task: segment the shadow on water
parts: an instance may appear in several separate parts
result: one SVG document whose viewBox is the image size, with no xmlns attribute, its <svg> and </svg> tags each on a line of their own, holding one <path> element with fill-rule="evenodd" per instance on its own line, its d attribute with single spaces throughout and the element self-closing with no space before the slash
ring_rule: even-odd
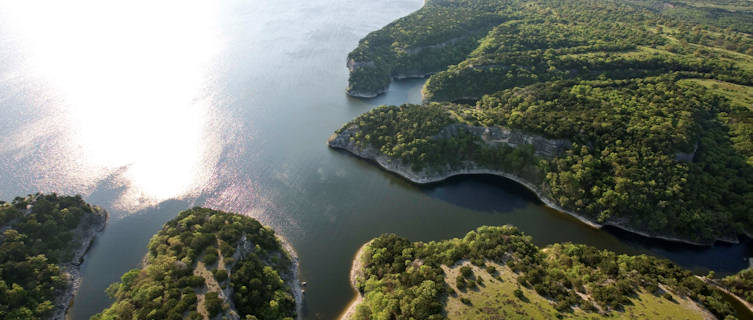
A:
<svg viewBox="0 0 753 320">
<path fill-rule="evenodd" d="M 83 275 L 80 289 L 76 301 L 86 301 L 86 303 L 74 303 L 73 307 L 70 312 L 70 319 L 83 319 L 102 311 L 101 306 L 107 306 L 112 302 L 103 291 L 111 284 L 119 281 L 121 276 L 130 269 L 138 268 L 147 251 L 147 245 L 152 236 L 158 232 L 167 221 L 175 217 L 177 213 L 190 207 L 191 203 L 185 200 L 167 200 L 153 207 L 148 208 L 126 215 L 122 212 L 110 212 L 111 217 L 125 216 L 119 219 L 111 219 L 105 231 L 98 236 L 83 263 L 81 269 Z M 97 272 L 86 272 L 91 269 Z"/>
<path fill-rule="evenodd" d="M 421 94 L 421 90 L 427 78 L 413 78 L 409 79 L 394 80 L 390 86 L 388 92 L 373 98 L 366 98 L 348 97 L 349 101 L 358 102 L 352 105 L 356 106 L 372 108 L 373 106 L 386 105 L 400 105 L 404 103 L 417 102 L 422 100 Z"/>
<path fill-rule="evenodd" d="M 747 258 L 753 256 L 753 240 L 744 236 L 740 236 L 740 243 L 734 244 L 723 242 L 717 242 L 712 246 L 697 246 L 657 239 L 648 238 L 613 227 L 607 226 L 604 230 L 614 235 L 626 243 L 649 253 L 669 259 L 698 273 L 704 273 L 712 269 L 720 276 L 735 273 L 749 266 Z"/>
<path fill-rule="evenodd" d="M 482 211 L 500 213 L 524 208 L 531 202 L 538 202 L 537 197 L 523 186 L 511 180 L 502 177 L 491 175 L 462 175 L 451 177 L 442 182 L 434 183 L 420 186 L 421 191 L 430 197 L 448 202 L 454 205 L 477 211 Z"/>
<path fill-rule="evenodd" d="M 697 246 L 669 241 L 644 237 L 615 227 L 605 226 L 602 230 L 618 239 L 621 244 L 619 248 L 608 248 L 619 253 L 638 254 L 648 254 L 669 259 L 680 265 L 700 274 L 713 270 L 720 276 L 731 274 L 748 267 L 747 258 L 753 256 L 753 240 L 742 236 L 739 244 L 734 244 L 719 242 L 709 247 Z M 496 214 L 503 213 L 512 215 L 514 210 L 523 209 L 531 203 L 536 203 L 543 206 L 534 193 L 514 181 L 502 177 L 490 175 L 463 175 L 450 178 L 441 182 L 419 186 L 420 190 L 430 197 L 461 207 L 476 211 L 485 212 Z M 600 239 L 593 239 L 584 238 L 571 240 L 575 242 L 579 242 L 598 247 Z M 540 221 L 541 226 L 549 221 Z M 556 210 L 550 210 L 552 214 L 556 214 Z"/>
</svg>

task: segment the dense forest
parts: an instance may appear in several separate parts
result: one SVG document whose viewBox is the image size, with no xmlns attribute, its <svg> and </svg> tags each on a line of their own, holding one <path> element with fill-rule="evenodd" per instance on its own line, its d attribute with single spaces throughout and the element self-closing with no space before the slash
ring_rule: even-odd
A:
<svg viewBox="0 0 753 320">
<path fill-rule="evenodd" d="M 450 7 L 436 4 L 430 0 L 423 8 L 411 15 L 393 22 L 389 26 L 368 35 L 348 57 L 348 65 L 351 72 L 349 82 L 348 93 L 361 96 L 365 93 L 378 92 L 389 85 L 392 77 L 401 77 L 422 76 L 428 73 L 440 71 L 450 65 L 462 61 L 465 56 L 476 47 L 476 43 L 491 28 L 505 19 L 495 12 L 471 7 Z"/>
<path fill-rule="evenodd" d="M 75 252 L 85 250 L 90 243 L 83 243 L 85 234 L 103 226 L 106 219 L 106 213 L 100 209 L 84 202 L 80 196 L 59 196 L 55 194 L 35 194 L 23 198 L 19 197 L 8 203 L 0 201 L 0 319 L 41 319 L 51 317 L 56 305 L 56 300 L 62 296 L 72 280 L 65 267 L 81 262 L 74 260 L 76 256 Z"/>
<path fill-rule="evenodd" d="M 296 303 L 290 284 L 295 281 L 291 258 L 275 235 L 274 231 L 251 218 L 235 214 L 197 207 L 180 213 L 177 217 L 166 223 L 162 230 L 150 240 L 144 267 L 127 272 L 121 277 L 121 281 L 110 286 L 106 291 L 115 301 L 111 306 L 91 319 L 202 319 L 228 316 L 243 319 L 294 319 L 296 315 Z"/>
<path fill-rule="evenodd" d="M 651 1 L 466 0 L 462 1 L 429 1 L 421 10 L 365 37 L 350 56 L 362 66 L 381 47 L 369 42 L 383 34 L 403 37 L 399 43 L 427 46 L 427 41 L 442 42 L 425 34 L 427 21 L 415 25 L 407 24 L 424 11 L 459 8 L 475 12 L 479 18 L 490 12 L 501 17 L 463 58 L 428 77 L 423 92 L 428 104 L 376 108 L 345 125 L 338 134 L 348 134 L 358 148 L 374 148 L 378 153 L 410 166 L 414 172 L 442 172 L 471 167 L 499 170 L 521 176 L 540 188 L 543 195 L 559 206 L 597 222 L 618 225 L 646 233 L 705 243 L 718 239 L 734 241 L 737 233 L 753 233 L 753 40 L 748 25 L 753 5 L 744 1 L 725 1 L 713 6 L 699 1 L 663 2 L 663 6 Z M 534 146 L 491 143 L 478 135 L 478 127 L 500 127 L 572 142 L 567 151 L 552 157 L 539 157 Z M 456 26 L 454 20 L 433 19 L 430 25 Z M 445 32 L 434 37 L 455 37 Z M 357 68 L 351 75 L 367 71 Z"/>
<path fill-rule="evenodd" d="M 514 79 L 520 75 L 519 81 L 541 81 L 537 77 L 545 76 L 550 80 L 575 77 L 594 78 L 606 73 L 624 77 L 642 73 L 655 75 L 665 70 L 695 70 L 738 81 L 750 82 L 750 64 L 738 63 L 743 56 L 753 54 L 753 5 L 746 1 L 707 2 L 692 0 L 670 2 L 646 0 L 578 1 L 546 0 L 527 1 L 513 0 L 431 0 L 419 10 L 367 35 L 348 56 L 350 75 L 348 93 L 355 94 L 384 92 L 393 77 L 420 76 L 437 72 L 426 85 L 427 97 L 438 101 L 493 92 L 509 85 L 521 85 Z M 461 94 L 452 88 L 477 83 L 483 86 Z M 482 80 L 478 76 L 493 79 L 494 84 Z M 620 72 L 624 68 L 636 69 Z"/>
<path fill-rule="evenodd" d="M 497 227 L 481 227 L 459 239 L 427 242 L 412 242 L 395 235 L 384 235 L 372 240 L 361 257 L 363 263 L 355 286 L 365 297 L 354 313 L 354 319 L 447 319 L 445 305 L 451 297 L 463 296 L 491 285 L 473 274 L 469 265 L 462 267 L 456 278 L 448 279 L 443 268 L 467 261 L 501 281 L 500 273 L 512 272 L 518 288 L 514 292 L 517 301 L 498 301 L 485 312 L 496 312 L 526 303 L 531 296 L 526 297 L 521 288 L 547 299 L 547 304 L 555 309 L 557 318 L 594 318 L 618 316 L 628 307 L 647 297 L 657 300 L 666 299 L 687 298 L 700 305 L 720 319 L 735 319 L 735 312 L 719 291 L 691 273 L 666 260 L 644 255 L 635 256 L 621 255 L 587 246 L 567 243 L 540 248 L 533 244 L 530 238 L 511 226 Z"/>
</svg>

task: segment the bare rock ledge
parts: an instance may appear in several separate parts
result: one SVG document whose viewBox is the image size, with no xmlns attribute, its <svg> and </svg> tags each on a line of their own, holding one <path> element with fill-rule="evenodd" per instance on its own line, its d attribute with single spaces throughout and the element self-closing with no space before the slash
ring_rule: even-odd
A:
<svg viewBox="0 0 753 320">
<path fill-rule="evenodd" d="M 355 156 L 375 162 L 384 169 L 417 184 L 426 184 L 442 181 L 453 176 L 475 174 L 486 174 L 500 176 L 514 181 L 522 185 L 534 193 L 543 204 L 557 211 L 570 215 L 588 226 L 599 229 L 605 226 L 612 226 L 644 237 L 699 246 L 710 246 L 714 244 L 713 240 L 701 242 L 640 231 L 625 225 L 619 221 L 608 221 L 604 223 L 599 223 L 588 217 L 562 207 L 549 197 L 542 185 L 537 185 L 513 173 L 489 169 L 472 162 L 466 162 L 460 169 L 441 168 L 431 172 L 424 170 L 420 172 L 414 172 L 409 165 L 404 164 L 398 160 L 387 157 L 371 146 L 360 147 L 350 138 L 357 132 L 357 127 L 348 127 L 338 133 L 334 133 L 327 141 L 330 148 L 348 151 Z M 538 156 L 550 157 L 559 152 L 566 140 L 556 140 L 542 141 L 540 136 L 531 135 L 506 128 L 486 128 L 482 130 L 477 127 L 470 127 L 470 131 L 481 135 L 482 140 L 488 143 L 497 143 L 502 142 L 513 146 L 518 143 L 534 144 Z M 736 235 L 732 235 L 728 237 L 719 238 L 715 240 L 731 243 L 740 243 Z M 440 135 L 447 134 L 444 132 L 455 130 L 452 125 L 440 131 Z M 514 141 L 509 140 L 513 137 Z"/>
</svg>

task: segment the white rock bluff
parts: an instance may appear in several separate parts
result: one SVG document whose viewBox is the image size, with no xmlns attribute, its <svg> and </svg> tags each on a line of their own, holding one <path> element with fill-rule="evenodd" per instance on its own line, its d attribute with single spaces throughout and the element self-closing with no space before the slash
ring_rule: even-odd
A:
<svg viewBox="0 0 753 320">
<path fill-rule="evenodd" d="M 394 173 L 417 184 L 424 184 L 442 181 L 452 176 L 472 174 L 486 174 L 500 176 L 514 181 L 524 186 L 535 194 L 541 202 L 547 206 L 560 212 L 565 213 L 594 228 L 601 228 L 607 225 L 646 237 L 701 246 L 713 245 L 713 241 L 705 242 L 699 242 L 640 231 L 628 226 L 624 225 L 625 221 L 607 221 L 603 223 L 599 223 L 588 217 L 562 207 L 550 197 L 546 187 L 542 184 L 535 184 L 514 173 L 489 169 L 472 162 L 466 162 L 458 168 L 450 168 L 449 166 L 416 172 L 409 165 L 386 156 L 371 146 L 357 146 L 354 137 L 358 129 L 357 125 L 352 125 L 330 136 L 327 143 L 331 148 L 344 150 L 361 158 L 374 161 L 384 169 Z M 503 127 L 488 127 L 470 126 L 463 124 L 453 124 L 442 129 L 435 138 L 441 138 L 451 136 L 461 127 L 475 134 L 487 143 L 492 144 L 504 143 L 513 147 L 524 144 L 533 145 L 536 155 L 548 158 L 555 156 L 566 149 L 570 142 L 564 139 L 549 139 L 539 136 Z M 716 240 L 732 243 L 739 243 L 735 235 Z"/>
</svg>

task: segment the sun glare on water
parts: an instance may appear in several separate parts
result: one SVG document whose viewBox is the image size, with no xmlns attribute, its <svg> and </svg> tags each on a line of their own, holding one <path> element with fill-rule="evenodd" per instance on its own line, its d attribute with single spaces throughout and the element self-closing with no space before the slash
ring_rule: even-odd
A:
<svg viewBox="0 0 753 320">
<path fill-rule="evenodd" d="M 59 113 L 57 125 L 64 127 L 66 152 L 75 152 L 81 170 L 121 171 L 128 188 L 120 202 L 157 201 L 180 196 L 190 192 L 203 183 L 215 155 L 210 127 L 213 101 L 208 89 L 213 59 L 222 43 L 216 35 L 216 13 L 212 1 L 98 1 L 22 1 L 0 2 L 5 26 L 11 26 L 10 32 L 21 39 L 24 48 L 25 70 L 44 80 L 54 93 L 53 110 Z"/>
</svg>

